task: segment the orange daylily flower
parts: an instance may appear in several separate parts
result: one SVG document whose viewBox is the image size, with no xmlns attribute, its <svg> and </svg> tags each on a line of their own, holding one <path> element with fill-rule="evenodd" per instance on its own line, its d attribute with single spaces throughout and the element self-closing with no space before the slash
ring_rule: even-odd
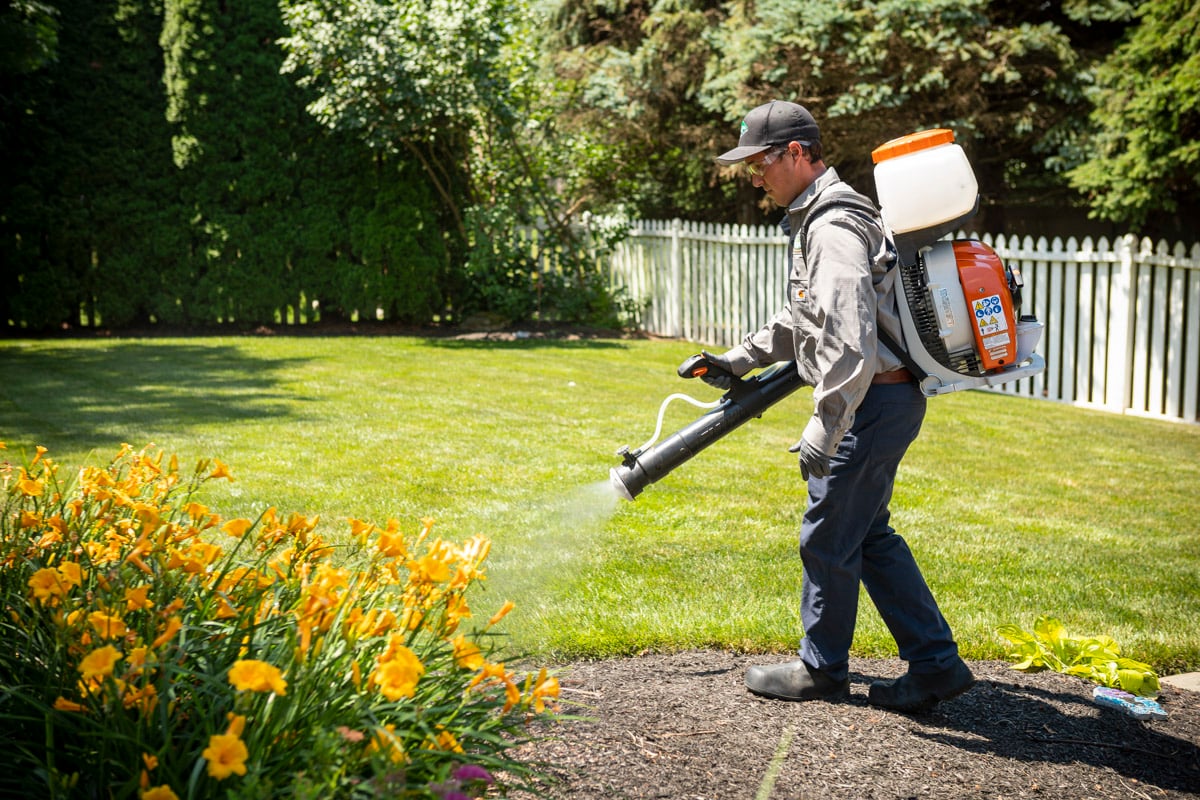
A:
<svg viewBox="0 0 1200 800">
<path fill-rule="evenodd" d="M 221 530 L 227 534 L 236 538 L 240 538 L 254 525 L 251 520 L 244 518 L 239 518 L 230 520 L 221 526 Z"/>
<path fill-rule="evenodd" d="M 480 669 L 486 662 L 478 646 L 468 640 L 462 634 L 453 639 L 453 656 L 456 664 L 461 668 L 469 670 Z"/>
<path fill-rule="evenodd" d="M 112 645 L 106 645 L 89 653 L 80 663 L 78 668 L 85 681 L 110 675 L 117 661 L 124 657 Z"/>
<path fill-rule="evenodd" d="M 154 607 L 154 602 L 148 599 L 148 593 L 152 587 L 148 585 L 124 589 L 124 598 L 127 610 L 131 612 L 139 610 L 147 610 Z"/>
<path fill-rule="evenodd" d="M 157 649 L 171 640 L 182 627 L 182 620 L 177 616 L 171 616 L 162 632 L 154 641 L 151 645 L 152 649 Z"/>
<path fill-rule="evenodd" d="M 486 627 L 490 627 L 493 626 L 499 622 L 516 607 L 512 601 L 505 601 L 501 608 L 489 619 Z"/>
<path fill-rule="evenodd" d="M 235 480 L 229 470 L 228 466 L 218 459 L 213 458 L 215 466 L 209 475 L 208 479 L 226 479 L 233 483 Z"/>
<path fill-rule="evenodd" d="M 407 647 L 400 643 L 402 637 L 394 636 L 386 652 L 380 656 L 376 670 L 371 675 L 372 681 L 379 686 L 381 693 L 390 700 L 394 701 L 407 697 L 414 697 L 416 685 L 425 671 L 424 666 L 417 655 Z"/>
<path fill-rule="evenodd" d="M 287 681 L 283 679 L 279 669 L 264 661 L 247 659 L 236 661 L 229 671 L 228 682 L 240 691 L 273 692 L 278 695 L 286 695 Z"/>
<path fill-rule="evenodd" d="M 127 631 L 127 627 L 121 618 L 102 611 L 96 611 L 88 614 L 88 621 L 96 632 L 103 638 L 114 639 L 123 637 Z"/>
</svg>

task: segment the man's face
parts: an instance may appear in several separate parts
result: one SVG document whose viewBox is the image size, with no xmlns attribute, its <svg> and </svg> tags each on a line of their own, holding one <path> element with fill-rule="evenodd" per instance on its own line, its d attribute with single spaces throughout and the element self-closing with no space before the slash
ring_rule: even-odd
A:
<svg viewBox="0 0 1200 800">
<path fill-rule="evenodd" d="M 762 189 L 770 200 L 777 205 L 786 207 L 815 180 L 815 173 L 811 163 L 804 156 L 799 143 L 793 143 L 785 147 L 776 148 L 748 158 L 745 163 L 753 185 Z"/>
</svg>

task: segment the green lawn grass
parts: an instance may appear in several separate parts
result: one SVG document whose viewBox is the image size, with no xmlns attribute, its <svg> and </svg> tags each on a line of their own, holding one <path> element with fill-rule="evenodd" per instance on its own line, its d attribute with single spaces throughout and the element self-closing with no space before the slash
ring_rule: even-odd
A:
<svg viewBox="0 0 1200 800">
<path fill-rule="evenodd" d="M 788 446 L 798 437 L 811 402 L 804 389 L 650 488 L 633 503 L 616 502 L 606 486 L 620 444 L 639 445 L 651 435 L 661 399 L 676 390 L 715 400 L 715 390 L 677 379 L 674 367 L 697 347 L 682 342 L 521 340 L 507 343 L 392 337 L 248 337 L 0 341 L 0 437 L 17 463 L 41 444 L 64 466 L 105 463 L 121 444 L 156 444 L 182 460 L 217 457 L 229 464 L 237 482 L 212 485 L 208 503 L 225 516 L 251 515 L 269 507 L 321 516 L 325 538 L 344 541 L 349 517 L 416 527 L 425 516 L 436 518 L 436 533 L 459 540 L 481 532 L 494 540 L 488 591 L 475 600 L 482 617 L 511 597 L 519 607 L 505 622 L 514 650 L 531 654 L 580 657 L 706 646 L 787 651 L 797 646 L 800 567 L 796 544 L 805 491 Z M 1005 622 L 1030 626 L 1038 614 L 1058 615 L 1074 635 L 1108 634 L 1165 673 L 1200 668 L 1200 427 L 1131 418 L 995 394 L 971 392 L 932 400 L 923 432 L 902 467 L 892 508 L 894 524 L 911 544 L 968 658 L 1003 658 L 1006 644 L 993 631 Z M 864 594 L 854 652 L 865 657 L 895 655 L 894 643 Z M 667 432 L 692 421 L 699 410 L 676 402 L 665 416 Z"/>
</svg>

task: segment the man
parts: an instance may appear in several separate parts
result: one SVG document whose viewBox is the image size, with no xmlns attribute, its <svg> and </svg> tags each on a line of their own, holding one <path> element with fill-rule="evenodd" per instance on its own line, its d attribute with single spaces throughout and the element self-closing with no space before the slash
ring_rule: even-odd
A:
<svg viewBox="0 0 1200 800">
<path fill-rule="evenodd" d="M 788 212 L 781 225 L 789 236 L 789 272 L 787 305 L 759 330 L 722 355 L 703 354 L 712 363 L 735 376 L 778 361 L 795 359 L 803 379 L 813 387 L 814 410 L 791 452 L 798 452 L 801 473 L 808 486 L 808 502 L 801 529 L 803 638 L 796 662 L 749 668 L 744 683 L 754 693 L 775 699 L 837 701 L 849 696 L 848 659 L 855 626 L 860 580 L 896 641 L 909 670 L 899 679 L 872 682 L 869 703 L 906 712 L 922 712 L 969 689 L 974 679 L 906 543 L 889 524 L 889 505 L 898 464 L 921 427 L 926 399 L 898 356 L 879 341 L 878 328 L 902 342 L 895 292 L 894 248 L 871 201 L 855 192 L 823 161 L 819 127 L 805 107 L 777 100 L 752 110 L 744 119 L 738 146 L 716 158 L 723 165 L 745 164 L 754 185 Z M 711 374 L 704 379 L 723 388 L 730 381 Z"/>
</svg>

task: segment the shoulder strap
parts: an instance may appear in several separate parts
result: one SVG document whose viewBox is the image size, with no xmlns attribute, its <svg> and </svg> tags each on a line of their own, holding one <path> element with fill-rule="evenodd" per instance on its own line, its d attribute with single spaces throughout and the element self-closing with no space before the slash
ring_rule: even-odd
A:
<svg viewBox="0 0 1200 800">
<path fill-rule="evenodd" d="M 897 356 L 917 381 L 923 381 L 928 373 L 916 363 L 907 349 L 900 346 L 882 327 L 877 325 L 877 337 L 891 352 Z M 897 291 L 903 291 L 903 287 L 897 287 Z"/>
<path fill-rule="evenodd" d="M 864 195 L 855 191 L 829 192 L 817 201 L 806 216 L 799 234 L 804 252 L 808 252 L 808 234 L 811 223 L 820 215 L 833 208 L 838 207 L 863 214 L 879 222 L 885 236 L 890 238 L 890 234 L 882 226 L 878 210 L 872 201 Z M 889 334 L 882 327 L 877 325 L 877 337 L 904 365 L 919 382 L 927 376 L 927 372 L 916 363 L 907 349 L 903 347 Z M 905 291 L 902 280 L 897 276 L 896 293 Z M 895 258 L 890 269 L 897 269 L 899 260 Z M 892 249 L 896 250 L 893 242 Z"/>
<path fill-rule="evenodd" d="M 865 196 L 855 191 L 827 191 L 815 202 L 806 215 L 800 232 L 802 247 L 807 252 L 807 240 L 809 229 L 814 221 L 825 212 L 834 208 L 842 208 L 863 214 L 882 224 L 879 218 L 879 213 L 873 202 Z"/>
</svg>

